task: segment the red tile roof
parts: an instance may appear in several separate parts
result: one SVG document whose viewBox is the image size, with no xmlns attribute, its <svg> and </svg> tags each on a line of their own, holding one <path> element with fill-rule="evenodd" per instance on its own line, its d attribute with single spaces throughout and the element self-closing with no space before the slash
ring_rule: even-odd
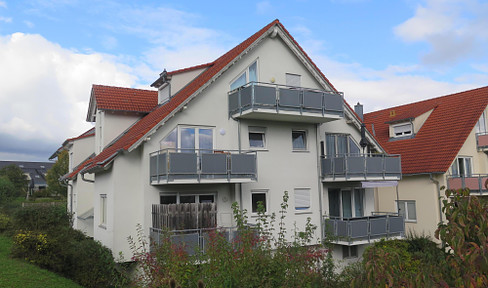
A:
<svg viewBox="0 0 488 288">
<path fill-rule="evenodd" d="M 195 70 L 203 68 L 207 68 L 213 65 L 215 63 L 213 62 L 209 62 L 211 63 L 207 63 L 195 66 L 185 68 L 171 71 L 166 74 L 171 75 L 173 75 L 178 74 Z"/>
<path fill-rule="evenodd" d="M 303 53 L 308 60 L 321 75 L 326 82 L 336 91 L 332 85 L 288 32 L 278 20 L 274 20 L 256 33 L 211 63 L 207 64 L 209 68 L 203 72 L 171 98 L 169 102 L 164 105 L 157 108 L 137 122 L 127 130 L 115 141 L 94 158 L 88 160 L 82 165 L 84 168 L 75 173 L 82 171 L 91 172 L 98 167 L 102 167 L 109 163 L 119 152 L 127 150 L 150 131 L 154 127 L 160 123 L 174 110 L 202 87 L 237 57 L 274 26 L 278 24 Z M 73 171 L 68 177 L 73 178 Z"/>
<path fill-rule="evenodd" d="M 70 138 L 68 138 L 65 142 L 73 141 L 88 137 L 91 137 L 95 135 L 95 128 L 93 127 L 80 135 L 76 137 Z"/>
<path fill-rule="evenodd" d="M 92 94 L 96 102 L 97 108 L 103 110 L 126 111 L 148 113 L 158 104 L 158 91 L 117 87 L 98 85 L 93 85 L 92 90 Z"/>
<path fill-rule="evenodd" d="M 439 173 L 445 173 L 448 169 L 477 122 L 481 114 L 488 104 L 488 86 L 467 91 L 391 108 L 365 114 L 365 122 L 369 131 L 374 131 L 378 140 L 388 153 L 401 155 L 402 169 L 402 174 Z M 390 141 L 389 134 L 389 121 L 412 118 L 434 109 L 414 138 Z"/>
</svg>

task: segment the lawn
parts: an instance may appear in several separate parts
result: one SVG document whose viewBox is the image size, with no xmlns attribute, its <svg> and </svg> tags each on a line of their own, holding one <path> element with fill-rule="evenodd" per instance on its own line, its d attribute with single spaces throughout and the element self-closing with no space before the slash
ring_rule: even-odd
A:
<svg viewBox="0 0 488 288">
<path fill-rule="evenodd" d="M 10 249 L 12 242 L 10 238 L 0 234 L 0 287 L 20 287 L 25 288 L 36 287 L 69 287 L 67 288 L 75 287 L 79 288 L 82 287 L 70 280 L 49 271 L 40 268 L 34 265 L 18 259 L 11 259 L 9 256 Z"/>
</svg>

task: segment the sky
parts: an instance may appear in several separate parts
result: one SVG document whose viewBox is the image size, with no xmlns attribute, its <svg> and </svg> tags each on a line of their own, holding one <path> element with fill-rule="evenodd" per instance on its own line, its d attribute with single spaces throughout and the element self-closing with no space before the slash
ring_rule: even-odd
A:
<svg viewBox="0 0 488 288">
<path fill-rule="evenodd" d="M 77 136 L 91 128 L 92 124 L 85 121 L 92 84 L 97 84 L 149 89 L 164 68 L 169 71 L 212 61 L 275 19 L 279 19 L 337 90 L 344 92 L 346 101 L 351 104 L 362 103 L 366 112 L 472 89 L 488 85 L 488 1 L 478 0 L 332 0 L 232 1 L 180 1 L 42 0 L 0 0 L 0 160 L 46 161 L 65 139 Z"/>
</svg>

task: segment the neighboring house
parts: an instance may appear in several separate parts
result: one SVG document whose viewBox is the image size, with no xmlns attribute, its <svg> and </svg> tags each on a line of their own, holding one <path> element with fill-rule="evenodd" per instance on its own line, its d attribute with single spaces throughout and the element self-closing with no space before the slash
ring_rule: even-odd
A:
<svg viewBox="0 0 488 288">
<path fill-rule="evenodd" d="M 303 230 L 308 217 L 318 227 L 315 238 L 320 240 L 327 233 L 341 236 L 334 251 L 336 258 L 353 258 L 360 254 L 367 243 L 381 237 L 403 235 L 403 217 L 392 215 L 373 216 L 376 201 L 373 187 L 401 179 L 400 157 L 377 154 L 384 151 L 369 132 L 361 130 L 361 118 L 343 101 L 343 95 L 335 89 L 279 21 L 275 20 L 252 36 L 211 63 L 170 72 L 163 71 L 153 85 L 158 91 L 99 86 L 93 86 L 87 120 L 95 123 L 93 154 L 64 177 L 79 199 L 84 192 L 79 184 L 88 185 L 93 194 L 91 205 L 94 217 L 93 236 L 117 254 L 131 255 L 127 237 L 136 235 L 136 224 L 141 224 L 144 231 L 156 237 L 162 227 L 174 227 L 161 222 L 163 210 L 169 207 L 183 209 L 191 202 L 210 209 L 204 219 L 211 218 L 210 223 L 178 229 L 235 226 L 230 205 L 235 201 L 250 214 L 250 223 L 255 222 L 258 202 L 262 202 L 267 213 L 278 212 L 285 190 L 290 197 L 285 229 L 292 235 L 295 228 Z M 193 241 L 193 235 L 202 236 L 200 230 L 192 234 L 183 234 L 181 241 Z M 194 240 L 201 244 L 203 237 Z"/>
<path fill-rule="evenodd" d="M 406 219 L 406 230 L 421 235 L 430 235 L 432 238 L 439 222 L 446 219 L 442 213 L 441 197 L 445 196 L 441 186 L 453 189 L 466 187 L 471 189 L 471 193 L 485 197 L 488 193 L 485 183 L 488 173 L 488 137 L 486 127 L 488 96 L 488 87 L 476 89 L 365 114 L 365 121 L 382 146 L 390 153 L 400 154 L 402 158 L 402 166 L 403 178 L 399 183 L 397 192 L 394 188 L 380 188 L 377 199 L 379 209 L 383 211 L 399 211 Z"/>
<path fill-rule="evenodd" d="M 40 190 L 46 189 L 47 185 L 45 177 L 48 170 L 52 167 L 53 163 L 49 162 L 38 162 L 16 161 L 0 161 L 0 169 L 11 165 L 15 165 L 21 169 L 25 173 L 26 177 L 29 182 L 26 188 L 30 195 Z"/>
</svg>

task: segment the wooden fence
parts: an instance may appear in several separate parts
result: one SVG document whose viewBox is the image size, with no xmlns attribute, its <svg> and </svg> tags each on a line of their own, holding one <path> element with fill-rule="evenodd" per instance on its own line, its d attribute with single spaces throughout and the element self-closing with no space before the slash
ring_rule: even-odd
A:
<svg viewBox="0 0 488 288">
<path fill-rule="evenodd" d="M 217 208 L 216 203 L 184 203 L 180 204 L 152 204 L 152 228 L 175 230 L 195 229 L 208 228 L 215 228 L 217 225 Z"/>
</svg>

